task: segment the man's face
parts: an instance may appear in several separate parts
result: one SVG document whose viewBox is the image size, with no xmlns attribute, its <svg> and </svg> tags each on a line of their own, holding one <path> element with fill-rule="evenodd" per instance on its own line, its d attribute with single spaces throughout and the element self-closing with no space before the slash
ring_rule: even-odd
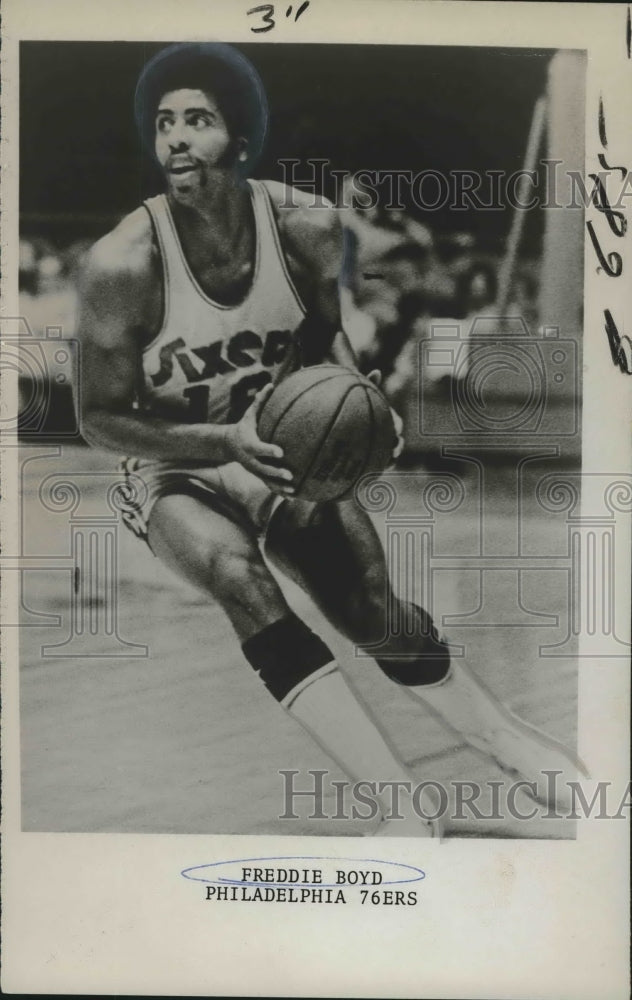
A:
<svg viewBox="0 0 632 1000">
<path fill-rule="evenodd" d="M 212 95 L 197 89 L 182 89 L 165 93 L 159 103 L 156 115 L 156 156 L 166 175 L 170 189 L 173 194 L 185 197 L 205 188 L 211 182 L 213 170 L 230 168 L 236 160 L 235 144 L 231 139 L 224 119 Z"/>
</svg>

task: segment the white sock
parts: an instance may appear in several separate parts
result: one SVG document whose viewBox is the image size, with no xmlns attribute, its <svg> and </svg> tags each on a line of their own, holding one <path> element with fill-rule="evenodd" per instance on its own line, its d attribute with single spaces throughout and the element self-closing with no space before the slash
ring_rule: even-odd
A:
<svg viewBox="0 0 632 1000">
<path fill-rule="evenodd" d="M 570 783 L 575 781 L 580 773 L 587 775 L 586 767 L 568 747 L 522 720 L 501 703 L 464 664 L 453 661 L 447 677 L 436 685 L 412 687 L 408 689 L 413 696 L 421 700 L 471 745 L 494 759 L 503 770 L 522 777 L 536 785 L 535 797 L 540 801 L 570 809 L 572 802 Z M 558 773 L 557 786 L 551 784 L 547 774 L 550 770 Z"/>
<path fill-rule="evenodd" d="M 453 660 L 448 673 L 444 679 L 436 684 L 411 686 L 407 688 L 415 697 L 420 699 L 441 716 L 444 721 L 473 745 L 485 751 L 493 741 L 494 733 L 515 718 L 508 708 L 501 703 L 465 665 Z"/>
<path fill-rule="evenodd" d="M 283 703 L 289 712 L 312 736 L 316 741 L 339 765 L 352 780 L 412 780 L 410 775 L 347 682 L 336 663 L 332 662 L 310 676 L 290 692 Z"/>
<path fill-rule="evenodd" d="M 412 790 L 414 783 L 411 774 L 399 759 L 378 727 L 347 682 L 336 663 L 333 661 L 311 675 L 289 693 L 283 703 L 288 711 L 352 780 L 382 782 L 404 781 Z M 402 836 L 410 833 L 410 822 L 423 826 L 425 821 L 412 810 L 411 796 L 404 788 L 399 791 L 398 810 L 408 821 L 404 832 L 402 820 L 393 820 L 396 829 L 398 822 L 402 824 Z M 384 815 L 388 815 L 392 806 L 392 791 L 376 792 L 376 798 Z M 421 808 L 429 808 L 431 816 L 436 812 L 436 804 L 422 798 Z"/>
</svg>

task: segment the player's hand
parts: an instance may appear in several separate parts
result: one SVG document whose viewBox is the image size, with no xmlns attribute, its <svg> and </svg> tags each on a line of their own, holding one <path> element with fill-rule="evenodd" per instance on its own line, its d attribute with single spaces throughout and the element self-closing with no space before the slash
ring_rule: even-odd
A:
<svg viewBox="0 0 632 1000">
<path fill-rule="evenodd" d="M 403 421 L 399 414 L 391 406 L 391 413 L 393 420 L 396 436 L 396 444 L 393 450 L 392 457 L 393 462 L 400 456 L 403 450 L 405 442 L 403 434 Z"/>
<path fill-rule="evenodd" d="M 274 491 L 287 496 L 293 496 L 292 473 L 280 464 L 283 457 L 283 450 L 277 445 L 264 442 L 258 437 L 257 428 L 259 415 L 266 401 L 273 389 L 273 384 L 269 383 L 258 393 L 240 421 L 227 427 L 226 440 L 231 459 L 240 463 L 249 471 L 261 479 Z"/>
<path fill-rule="evenodd" d="M 405 442 L 403 434 L 403 421 L 399 414 L 391 407 L 391 413 L 395 430 L 396 438 L 396 443 L 392 455 L 392 463 L 402 454 Z M 382 373 L 376 369 L 370 372 L 367 377 L 376 387 L 380 387 L 382 380 Z"/>
</svg>

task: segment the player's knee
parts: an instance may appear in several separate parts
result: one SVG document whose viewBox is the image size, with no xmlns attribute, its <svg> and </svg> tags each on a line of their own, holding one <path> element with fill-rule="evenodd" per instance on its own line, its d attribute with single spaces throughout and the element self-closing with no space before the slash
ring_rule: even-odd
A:
<svg viewBox="0 0 632 1000">
<path fill-rule="evenodd" d="M 333 655 L 325 643 L 291 611 L 284 617 L 268 625 L 242 644 L 243 653 L 272 695 L 288 708 L 302 690 L 324 672 L 330 672 L 336 669 Z"/>
<path fill-rule="evenodd" d="M 445 680 L 449 672 L 450 666 L 450 656 L 448 648 L 444 643 L 426 646 L 425 650 L 415 657 L 410 659 L 400 659 L 376 658 L 376 662 L 384 674 L 391 680 L 404 687 L 414 687 L 438 684 Z"/>
<path fill-rule="evenodd" d="M 441 683 L 448 675 L 451 661 L 449 647 L 439 635 L 431 616 L 423 609 L 415 605 L 401 602 L 398 608 L 400 620 L 397 626 L 398 630 L 403 628 L 410 637 L 406 644 L 410 652 L 405 658 L 384 656 L 376 658 L 376 662 L 388 678 L 403 686 L 417 686 Z"/>
</svg>

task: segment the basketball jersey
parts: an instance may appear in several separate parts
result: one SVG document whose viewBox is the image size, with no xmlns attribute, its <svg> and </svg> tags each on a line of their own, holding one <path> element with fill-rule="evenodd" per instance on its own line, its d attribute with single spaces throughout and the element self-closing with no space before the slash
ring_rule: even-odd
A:
<svg viewBox="0 0 632 1000">
<path fill-rule="evenodd" d="M 240 419 L 257 391 L 270 381 L 275 382 L 282 372 L 299 366 L 294 334 L 306 313 L 287 269 L 269 195 L 262 182 L 250 180 L 249 185 L 255 220 L 255 260 L 251 285 L 244 299 L 238 305 L 228 306 L 214 302 L 198 284 L 185 257 L 166 195 L 149 198 L 144 204 L 151 216 L 162 260 L 164 283 L 164 314 L 160 332 L 143 352 L 143 382 L 139 402 L 141 408 L 165 419 L 195 423 L 232 423 Z"/>
</svg>

